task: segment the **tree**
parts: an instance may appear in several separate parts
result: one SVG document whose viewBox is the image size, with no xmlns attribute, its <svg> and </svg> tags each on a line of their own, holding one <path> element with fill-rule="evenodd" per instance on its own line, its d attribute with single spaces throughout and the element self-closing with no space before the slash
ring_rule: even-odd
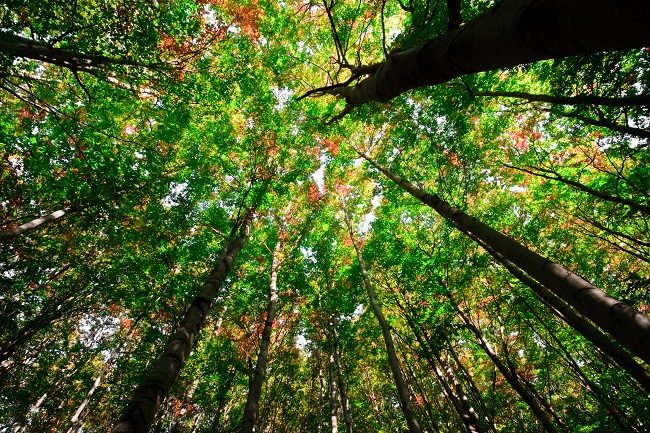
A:
<svg viewBox="0 0 650 433">
<path fill-rule="evenodd" d="M 234 223 L 230 236 L 222 254 L 201 290 L 185 314 L 184 318 L 175 334 L 173 335 L 164 352 L 149 375 L 138 388 L 124 413 L 113 427 L 113 432 L 142 432 L 147 431 L 158 409 L 191 351 L 195 339 L 205 323 L 210 307 L 214 300 L 218 296 L 224 281 L 242 247 L 250 229 L 254 208 L 250 208 Z"/>
<path fill-rule="evenodd" d="M 623 302 L 632 319 L 647 325 L 650 279 L 650 183 L 647 132 L 650 128 L 650 53 L 644 28 L 649 9 L 643 1 L 472 0 L 325 1 L 206 0 L 71 2 L 12 0 L 0 10 L 0 238 L 0 431 L 80 431 L 141 430 L 197 433 L 223 431 L 329 432 L 462 431 L 579 431 L 644 432 L 650 420 L 649 371 L 642 340 L 635 355 L 608 335 L 608 331 L 634 346 L 645 330 L 610 323 L 607 305 L 598 312 L 565 293 L 566 284 L 513 255 L 561 263 L 607 303 Z M 443 214 L 415 199 L 356 153 L 354 147 L 412 183 L 410 191 L 433 203 Z M 243 214 L 255 207 L 251 229 L 233 267 L 226 247 L 240 247 Z M 343 99 L 365 89 L 374 103 L 343 107 Z M 66 214 L 14 236 L 16 228 L 36 223 L 59 209 Z M 342 98 L 299 98 L 324 93 Z"/>
<path fill-rule="evenodd" d="M 641 0 L 621 6 L 609 0 L 596 4 L 592 2 L 582 2 L 559 3 L 551 0 L 547 1 L 534 0 L 523 2 L 512 0 L 501 2 L 460 28 L 450 31 L 415 48 L 393 55 L 380 65 L 372 69 L 369 76 L 356 85 L 348 87 L 348 83 L 338 84 L 311 92 L 332 94 L 346 99 L 346 110 L 369 101 L 385 102 L 410 89 L 444 83 L 460 76 L 552 58 L 592 53 L 601 51 L 640 48 L 650 43 L 638 30 L 650 15 L 648 5 Z"/>
</svg>

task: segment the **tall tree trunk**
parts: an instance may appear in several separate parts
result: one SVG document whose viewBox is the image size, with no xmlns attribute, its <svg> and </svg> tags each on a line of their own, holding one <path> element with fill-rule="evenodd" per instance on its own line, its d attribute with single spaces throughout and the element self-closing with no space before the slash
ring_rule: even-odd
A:
<svg viewBox="0 0 650 433">
<path fill-rule="evenodd" d="M 561 174 L 554 170 L 531 166 L 528 168 L 523 168 L 505 164 L 506 167 L 512 168 L 540 177 L 551 180 L 556 180 L 560 182 L 598 198 L 602 200 L 625 205 L 646 215 L 650 215 L 650 206 L 643 205 L 619 196 L 613 196 L 589 187 L 579 182 L 563 177 Z M 644 246 L 649 246 L 646 242 Z"/>
<path fill-rule="evenodd" d="M 325 92 L 345 97 L 349 107 L 372 101 L 385 102 L 411 89 L 443 83 L 463 75 L 509 67 L 541 60 L 606 51 L 642 48 L 650 45 L 650 33 L 644 30 L 650 20 L 650 3 L 645 0 L 618 1 L 614 0 L 503 0 L 461 27 L 446 33 L 419 46 L 389 57 L 374 74 L 352 87 L 334 87 Z"/>
<path fill-rule="evenodd" d="M 390 331 L 390 327 L 384 316 L 380 306 L 376 301 L 374 292 L 362 258 L 361 252 L 353 232 L 352 227 L 345 203 L 342 201 L 346 225 L 356 253 L 360 268 L 360 270 L 368 295 L 371 306 L 380 326 L 385 344 L 389 363 L 397 390 L 402 410 L 406 419 L 410 433 L 422 433 L 420 426 L 412 407 L 408 390 L 402 376 L 400 366 L 396 354 L 392 338 Z"/>
<path fill-rule="evenodd" d="M 495 230 L 447 203 L 435 194 L 429 194 L 397 175 L 391 172 L 363 154 L 359 153 L 386 176 L 413 196 L 433 209 L 464 232 L 470 233 L 520 268 L 586 317 L 594 322 L 637 356 L 650 364 L 650 318 L 620 301 L 613 298 L 578 275 L 530 250 L 515 240 Z"/>
<path fill-rule="evenodd" d="M 625 423 L 626 416 L 612 401 L 608 401 L 608 397 L 604 394 L 599 385 L 590 379 L 574 359 L 573 355 L 569 351 L 569 350 L 551 328 L 545 319 L 541 317 L 529 303 L 525 299 L 520 298 L 528 310 L 536 320 L 546 331 L 553 341 L 549 341 L 534 325 L 533 322 L 524 315 L 523 319 L 527 323 L 531 330 L 541 338 L 547 346 L 552 348 L 559 352 L 562 357 L 566 360 L 570 367 L 588 389 L 592 391 L 595 397 L 608 412 L 610 417 L 621 427 L 621 431 L 631 433 L 635 431 Z"/>
<path fill-rule="evenodd" d="M 352 421 L 347 393 L 345 387 L 345 382 L 343 376 L 340 348 L 336 326 L 336 321 L 333 317 L 330 322 L 332 339 L 334 346 L 334 354 L 335 360 L 337 381 L 341 400 L 341 404 L 345 426 L 346 433 L 352 433 Z"/>
<path fill-rule="evenodd" d="M 456 307 L 459 316 L 468 329 L 475 335 L 480 346 L 492 361 L 508 382 L 517 393 L 528 406 L 547 432 L 552 433 L 560 433 L 540 406 L 536 398 L 524 384 L 520 380 L 498 357 L 496 353 L 490 344 L 484 337 L 478 328 L 474 325 L 460 308 Z"/>
<path fill-rule="evenodd" d="M 469 237 L 473 239 L 507 269 L 516 278 L 535 292 L 543 303 L 549 308 L 552 313 L 572 327 L 604 353 L 608 355 L 612 360 L 631 375 L 641 386 L 650 392 L 650 373 L 642 366 L 627 352 L 612 341 L 601 331 L 549 290 L 526 274 L 513 263 L 472 234 L 465 232 Z"/>
<path fill-rule="evenodd" d="M 419 326 L 408 311 L 413 309 L 406 296 L 402 296 L 407 304 L 405 307 L 395 296 L 395 300 L 422 350 L 421 354 L 429 364 L 453 405 L 467 431 L 471 433 L 485 433 L 485 430 L 480 421 L 475 411 L 469 402 L 461 386 L 453 372 L 451 366 L 444 360 L 440 354 L 435 352 L 431 339 L 427 331 Z"/>
<path fill-rule="evenodd" d="M 188 309 L 177 331 L 171 338 L 163 353 L 156 363 L 152 370 L 135 392 L 125 411 L 112 429 L 112 433 L 145 433 L 151 424 L 158 409 L 191 351 L 196 337 L 202 328 L 207 318 L 212 303 L 219 293 L 221 286 L 241 249 L 250 227 L 254 209 L 249 209 L 238 230 L 233 230 L 234 237 L 228 242 L 225 249 L 201 290 Z"/>
<path fill-rule="evenodd" d="M 71 51 L 46 45 L 34 40 L 30 39 L 5 31 L 0 31 L 0 53 L 15 57 L 27 58 L 41 61 L 63 67 L 75 72 L 86 72 L 97 76 L 97 70 L 103 69 L 107 69 L 111 66 L 118 65 L 125 65 L 146 67 L 146 64 L 127 59 L 111 58 L 94 54 L 86 54 Z"/>
<path fill-rule="evenodd" d="M 458 357 L 454 348 L 448 338 L 445 338 L 447 352 L 454 361 L 457 367 L 456 371 L 460 370 L 465 383 L 468 384 L 469 389 L 474 401 L 477 402 L 480 409 L 484 417 L 484 420 L 486 424 L 492 431 L 496 433 L 496 428 L 491 415 L 488 410 L 482 395 L 471 376 Z"/>
<path fill-rule="evenodd" d="M 129 331 L 122 342 L 112 351 L 109 357 L 104 363 L 100 370 L 91 387 L 87 393 L 84 399 L 75 412 L 70 420 L 70 426 L 67 431 L 67 433 L 71 433 L 80 429 L 83 427 L 84 412 L 92 400 L 95 393 L 101 384 L 104 378 L 109 372 L 115 359 L 119 356 L 126 344 L 131 341 L 139 325 L 139 323 L 143 316 L 138 316 L 133 322 Z M 126 353 L 129 354 L 128 350 Z"/>
<path fill-rule="evenodd" d="M 331 346 L 331 350 L 329 355 L 328 376 L 329 403 L 330 411 L 330 417 L 331 433 L 338 433 L 338 406 L 339 400 L 337 392 L 336 377 L 336 363 L 333 351 L 334 350 Z"/>
<path fill-rule="evenodd" d="M 51 222 L 65 215 L 70 212 L 70 209 L 62 209 L 51 213 L 43 217 L 37 218 L 12 229 L 4 231 L 0 231 L 0 243 L 9 241 L 14 239 L 25 232 L 33 229 L 43 224 Z"/>
<path fill-rule="evenodd" d="M 525 99 L 530 102 L 542 102 L 560 105 L 592 105 L 621 107 L 650 105 L 650 95 L 638 95 L 615 97 L 607 97 L 588 95 L 564 96 L 556 96 L 515 91 L 511 92 L 503 91 L 470 91 L 471 95 L 477 97 L 499 97 Z"/>
<path fill-rule="evenodd" d="M 262 389 L 271 339 L 271 335 L 278 297 L 277 290 L 277 284 L 278 272 L 280 264 L 280 255 L 282 244 L 279 238 L 273 252 L 269 293 L 269 300 L 267 306 L 267 315 L 262 334 L 261 343 L 252 381 L 249 386 L 249 390 L 246 404 L 242 420 L 242 426 L 239 433 L 252 433 L 254 427 L 256 422 L 259 410 L 259 401 Z"/>
</svg>

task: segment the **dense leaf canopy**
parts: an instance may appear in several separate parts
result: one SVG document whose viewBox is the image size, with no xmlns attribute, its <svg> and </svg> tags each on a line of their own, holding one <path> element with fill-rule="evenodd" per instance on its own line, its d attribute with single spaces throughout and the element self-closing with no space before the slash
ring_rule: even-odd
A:
<svg viewBox="0 0 650 433">
<path fill-rule="evenodd" d="M 241 234 L 245 214 L 253 217 L 244 246 L 213 299 L 191 351 L 157 411 L 150 432 L 239 432 L 257 369 L 263 383 L 254 422 L 256 432 L 415 432 L 405 416 L 409 405 L 423 432 L 520 432 L 526 431 L 645 432 L 650 424 L 649 353 L 621 346 L 594 326 L 601 323 L 558 294 L 552 294 L 510 262 L 509 251 L 495 251 L 481 235 L 440 214 L 388 178 L 364 156 L 546 258 L 565 267 L 644 317 L 650 307 L 650 49 L 642 47 L 548 60 L 462 76 L 441 84 L 405 92 L 389 101 L 350 106 L 338 91 L 363 81 L 394 56 L 469 23 L 494 5 L 489 1 L 242 0 L 102 1 L 10 0 L 0 7 L 0 432 L 110 432 L 184 320 L 232 239 Z M 393 341 L 398 367 L 391 369 L 386 336 Z M 395 374 L 403 379 L 408 402 L 401 401 Z M 378 314 L 388 323 L 383 335 Z M 266 338 L 269 354 L 259 355 Z"/>
</svg>

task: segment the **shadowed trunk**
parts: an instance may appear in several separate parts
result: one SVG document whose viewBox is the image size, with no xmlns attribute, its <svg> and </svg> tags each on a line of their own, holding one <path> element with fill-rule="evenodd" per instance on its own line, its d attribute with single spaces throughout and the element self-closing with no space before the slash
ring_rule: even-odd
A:
<svg viewBox="0 0 650 433">
<path fill-rule="evenodd" d="M 392 56 L 385 61 L 375 73 L 352 87 L 336 87 L 325 92 L 344 97 L 350 107 L 372 101 L 385 102 L 411 89 L 443 83 L 464 75 L 514 66 L 542 60 L 607 51 L 642 48 L 650 45 L 650 32 L 645 30 L 650 19 L 650 2 L 643 0 L 618 1 L 614 0 L 503 0 L 461 27 L 450 31 L 419 46 Z"/>
<path fill-rule="evenodd" d="M 385 344 L 389 364 L 398 393 L 402 411 L 406 419 L 408 427 L 410 433 L 423 433 L 413 410 L 408 390 L 404 381 L 396 354 L 389 326 L 377 301 L 368 275 L 366 271 L 360 249 L 354 235 L 348 213 L 344 203 L 342 202 L 347 228 L 355 250 L 364 284 L 367 291 L 371 306 L 380 326 Z"/>
<path fill-rule="evenodd" d="M 269 301 L 267 307 L 267 315 L 262 334 L 261 344 L 254 372 L 253 379 L 250 384 L 245 408 L 240 433 L 251 433 L 255 425 L 259 411 L 259 401 L 261 394 L 270 344 L 272 328 L 275 314 L 278 297 L 277 292 L 277 280 L 280 263 L 279 255 L 281 248 L 281 240 L 278 240 L 275 246 L 273 254 L 271 270 L 271 280 L 269 290 Z"/>
<path fill-rule="evenodd" d="M 391 172 L 363 154 L 358 153 L 395 183 L 416 198 L 433 209 L 464 232 L 470 233 L 517 266 L 575 309 L 614 337 L 617 341 L 629 349 L 634 354 L 650 364 L 650 318 L 620 301 L 610 296 L 578 275 L 530 250 L 515 240 L 495 230 L 476 219 L 453 207 L 436 195 L 427 193 L 423 190 L 416 187 L 406 180 Z"/>
<path fill-rule="evenodd" d="M 147 431 L 153 420 L 156 413 L 192 349 L 195 339 L 205 323 L 212 303 L 219 294 L 221 286 L 241 249 L 250 227 L 254 210 L 250 209 L 242 221 L 237 234 L 227 244 L 225 249 L 200 292 L 188 309 L 177 331 L 171 338 L 163 353 L 147 377 L 135 392 L 125 411 L 112 429 L 112 433 L 143 433 Z M 232 232 L 237 233 L 237 229 Z"/>
<path fill-rule="evenodd" d="M 484 337 L 480 331 L 469 319 L 462 310 L 456 306 L 456 309 L 460 318 L 476 337 L 479 345 L 489 357 L 511 386 L 528 406 L 547 432 L 552 433 L 560 433 L 555 426 L 550 420 L 535 397 L 531 392 L 521 381 L 498 357 L 496 353 L 490 344 Z"/>
</svg>

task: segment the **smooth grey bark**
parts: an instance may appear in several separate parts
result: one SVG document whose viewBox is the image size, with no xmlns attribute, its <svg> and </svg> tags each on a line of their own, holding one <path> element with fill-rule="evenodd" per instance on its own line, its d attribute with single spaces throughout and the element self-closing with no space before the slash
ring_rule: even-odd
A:
<svg viewBox="0 0 650 433">
<path fill-rule="evenodd" d="M 267 315 L 264 327 L 262 332 L 261 343 L 255 368 L 252 381 L 249 386 L 246 405 L 242 419 L 242 425 L 239 433 L 252 433 L 255 426 L 259 411 L 259 402 L 263 385 L 271 339 L 272 328 L 275 316 L 278 297 L 277 288 L 277 281 L 280 264 L 280 254 L 282 246 L 281 240 L 279 238 L 274 248 L 272 260 L 269 293 L 269 300 L 267 306 Z"/>
<path fill-rule="evenodd" d="M 43 217 L 37 218 L 24 224 L 12 229 L 0 232 L 0 243 L 12 240 L 25 232 L 33 229 L 43 224 L 48 223 L 57 219 L 65 215 L 71 211 L 68 209 L 62 209 L 51 213 Z"/>
<path fill-rule="evenodd" d="M 472 234 L 543 285 L 553 293 L 605 331 L 634 354 L 650 364 L 650 318 L 620 301 L 610 296 L 580 276 L 530 250 L 515 240 L 495 230 L 473 217 L 450 205 L 435 194 L 429 194 L 425 191 L 416 187 L 406 180 L 388 170 L 359 151 L 359 154 L 390 179 L 414 197 L 433 209 L 464 232 Z"/>
<path fill-rule="evenodd" d="M 410 433 L 422 433 L 422 430 L 416 417 L 410 400 L 410 396 L 404 380 L 396 353 L 389 326 L 375 297 L 374 291 L 365 267 L 362 255 L 357 241 L 353 232 L 352 227 L 345 203 L 341 202 L 344 212 L 346 225 L 356 253 L 360 268 L 361 275 L 367 292 L 372 309 L 379 323 L 386 348 L 389 364 L 395 384 L 397 389 L 401 407 L 407 422 L 408 428 Z"/>
<path fill-rule="evenodd" d="M 443 83 L 463 75 L 509 67 L 542 60 L 607 51 L 650 47 L 650 34 L 647 30 L 647 24 L 650 20 L 650 1 L 641 0 L 503 0 L 458 29 L 452 30 L 417 47 L 393 55 L 384 62 L 375 73 L 352 87 L 335 87 L 324 92 L 344 97 L 349 107 L 372 101 L 385 102 L 411 89 Z"/>
<path fill-rule="evenodd" d="M 205 324 L 211 305 L 218 295 L 229 270 L 233 267 L 235 259 L 242 248 L 249 231 L 253 214 L 252 208 L 242 220 L 239 230 L 232 231 L 236 234 L 227 244 L 222 254 L 201 290 L 188 309 L 178 329 L 171 338 L 164 351 L 147 377 L 136 390 L 126 409 L 113 428 L 111 433 L 143 433 L 147 431 L 152 423 L 156 413 L 187 358 L 190 354 L 196 337 Z"/>
</svg>

